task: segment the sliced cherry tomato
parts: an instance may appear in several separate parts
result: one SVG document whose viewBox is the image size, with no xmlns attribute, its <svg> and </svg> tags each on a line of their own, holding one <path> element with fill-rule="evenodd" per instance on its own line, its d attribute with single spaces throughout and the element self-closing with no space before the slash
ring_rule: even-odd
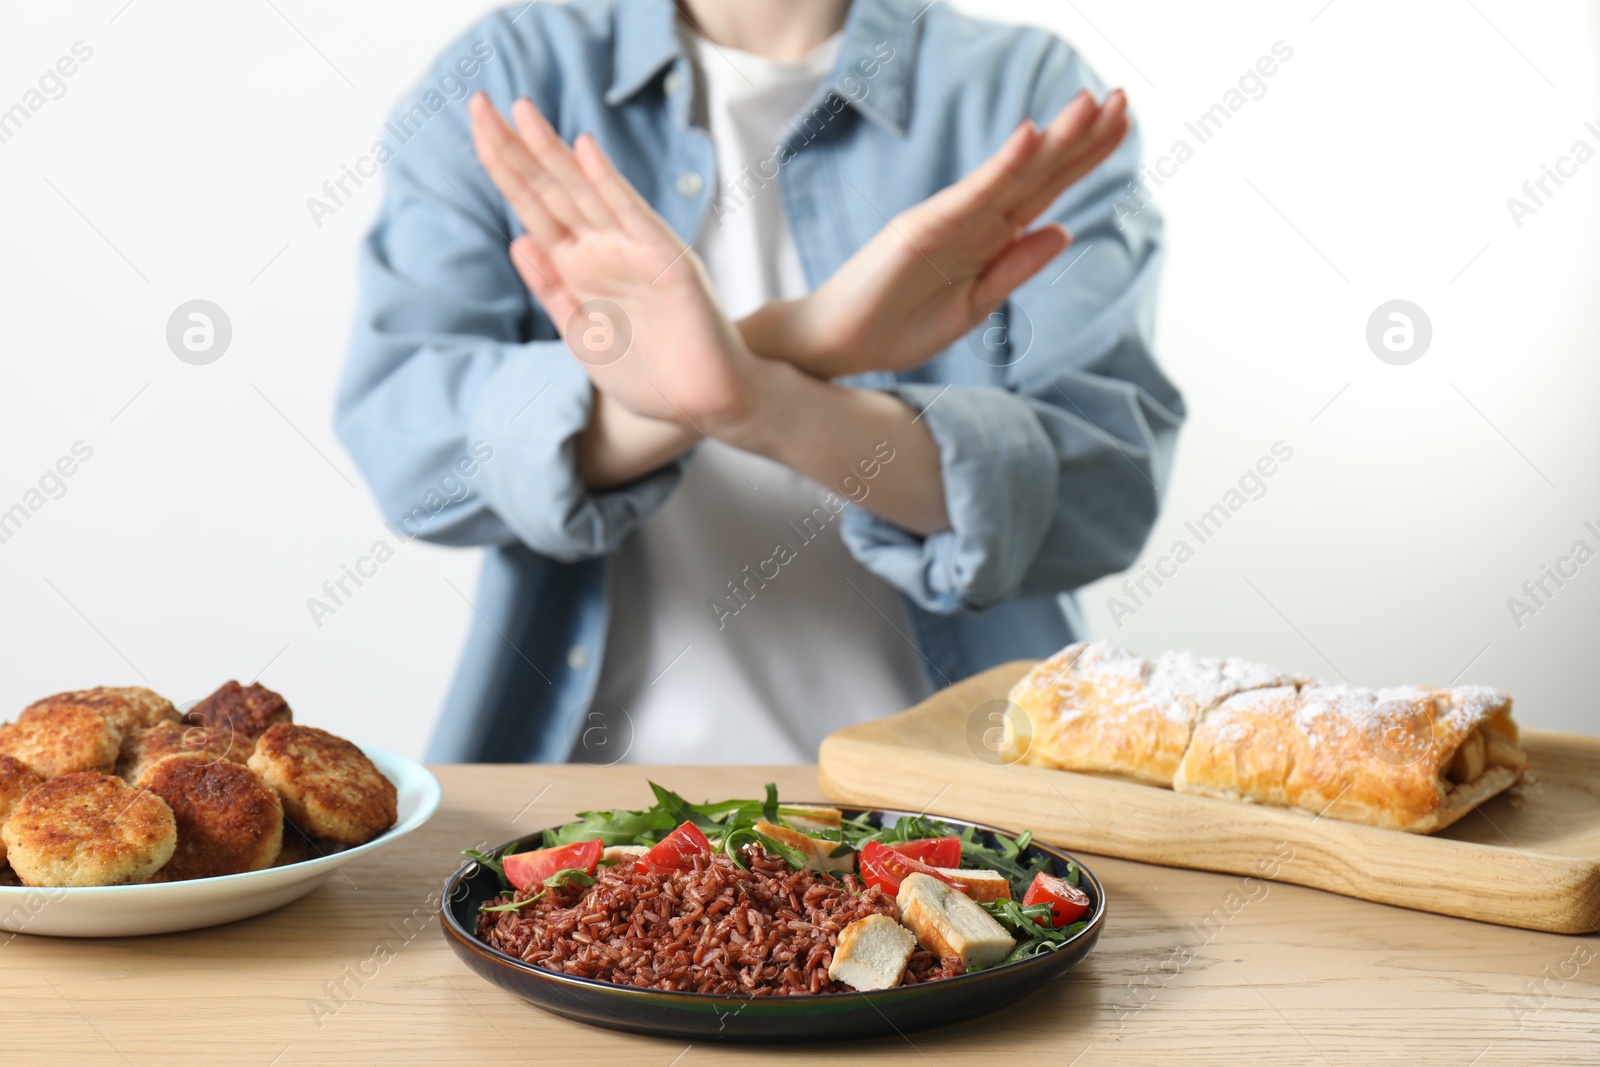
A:
<svg viewBox="0 0 1600 1067">
<path fill-rule="evenodd" d="M 691 856 L 711 854 L 712 850 L 710 843 L 701 830 L 691 822 L 687 821 L 638 859 L 636 869 L 641 872 L 657 869 L 665 870 L 678 869 L 688 869 L 692 867 Z"/>
<path fill-rule="evenodd" d="M 1041 871 L 1037 873 L 1023 900 L 1023 907 L 1044 903 L 1051 905 L 1052 926 L 1059 928 L 1077 921 L 1091 908 L 1091 900 L 1082 890 L 1059 878 Z"/>
<path fill-rule="evenodd" d="M 961 863 L 961 853 L 960 840 L 954 836 L 948 837 L 928 838 L 895 843 L 889 846 L 901 854 L 938 868 L 959 868 Z"/>
<path fill-rule="evenodd" d="M 897 896 L 901 883 L 913 873 L 925 874 L 940 880 L 964 893 L 968 893 L 968 887 L 963 883 L 945 874 L 928 864 L 900 852 L 879 842 L 867 842 L 860 853 L 859 862 L 862 879 L 870 886 L 876 886 L 892 897 Z"/>
<path fill-rule="evenodd" d="M 579 869 L 590 875 L 594 873 L 603 851 L 602 840 L 582 842 L 507 856 L 502 862 L 507 880 L 519 891 L 543 884 L 544 880 L 562 870 Z"/>
</svg>

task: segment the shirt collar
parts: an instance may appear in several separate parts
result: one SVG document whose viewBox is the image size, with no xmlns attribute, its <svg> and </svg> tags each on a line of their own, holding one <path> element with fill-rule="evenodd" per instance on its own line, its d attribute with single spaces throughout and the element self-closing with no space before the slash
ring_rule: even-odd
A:
<svg viewBox="0 0 1600 1067">
<path fill-rule="evenodd" d="M 870 119 L 904 136 L 909 124 L 918 26 L 926 0 L 853 0 L 845 23 L 839 57 L 825 84 Z M 683 52 L 676 30 L 676 10 L 671 0 L 618 0 L 615 14 L 614 77 L 604 99 L 613 107 L 638 93 Z"/>
<path fill-rule="evenodd" d="M 926 0 L 853 0 L 843 31 L 843 42 L 838 61 L 825 84 L 870 119 L 903 137 L 910 123 L 918 30 L 921 14 L 930 5 Z"/>
<path fill-rule="evenodd" d="M 682 51 L 676 30 L 676 12 L 672 0 L 618 0 L 615 11 L 616 27 L 614 38 L 614 74 L 612 83 L 605 96 L 606 103 L 614 107 L 639 92 L 668 64 L 681 56 Z"/>
</svg>

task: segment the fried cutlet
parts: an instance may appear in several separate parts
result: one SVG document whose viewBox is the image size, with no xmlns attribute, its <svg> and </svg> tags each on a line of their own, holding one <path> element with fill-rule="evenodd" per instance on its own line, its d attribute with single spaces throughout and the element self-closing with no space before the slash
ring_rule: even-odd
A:
<svg viewBox="0 0 1600 1067">
<path fill-rule="evenodd" d="M 43 704 L 31 708 L 15 723 L 0 726 L 0 755 L 10 755 L 44 778 L 82 772 L 112 772 L 117 760 L 122 734 L 99 710 L 73 704 Z"/>
<path fill-rule="evenodd" d="M 169 881 L 219 876 L 263 869 L 275 863 L 283 842 L 283 818 L 276 795 L 246 766 L 200 753 L 165 756 L 145 771 L 138 784 L 163 799 L 172 810 L 177 826 L 177 846 L 170 860 L 156 876 L 156 880 Z"/>
<path fill-rule="evenodd" d="M 145 772 L 159 760 L 171 755 L 194 753 L 204 755 L 213 760 L 230 760 L 241 765 L 246 762 L 254 747 L 254 740 L 235 735 L 228 731 L 174 722 L 164 722 L 124 737 L 115 771 L 131 783 L 136 783 Z"/>
<path fill-rule="evenodd" d="M 9 756 L 0 755 L 0 824 L 4 823 L 16 804 L 31 790 L 42 783 L 44 779 L 32 771 L 24 764 Z M 0 838 L 0 866 L 5 866 L 7 851 L 3 838 Z"/>
<path fill-rule="evenodd" d="M 178 838 L 173 812 L 159 796 L 130 786 L 112 774 L 76 773 L 52 778 L 24 795 L 0 830 L 11 866 L 24 884 L 35 887 L 124 885 L 146 881 L 171 858 Z"/>
<path fill-rule="evenodd" d="M 261 735 L 247 765 L 280 795 L 285 816 L 308 835 L 350 846 L 367 842 L 391 827 L 397 819 L 397 796 L 395 788 L 356 745 L 321 729 L 280 722 Z"/>
<path fill-rule="evenodd" d="M 100 712 L 124 735 L 167 721 L 176 721 L 181 717 L 170 700 L 149 689 L 140 687 L 97 687 L 91 689 L 59 693 L 35 702 L 18 717 L 24 721 L 35 711 L 52 705 L 69 704 L 90 708 Z"/>
<path fill-rule="evenodd" d="M 190 709 L 185 718 L 187 722 L 251 739 L 258 737 L 272 725 L 292 722 L 292 711 L 281 695 L 256 683 L 246 686 L 230 680 Z"/>
</svg>

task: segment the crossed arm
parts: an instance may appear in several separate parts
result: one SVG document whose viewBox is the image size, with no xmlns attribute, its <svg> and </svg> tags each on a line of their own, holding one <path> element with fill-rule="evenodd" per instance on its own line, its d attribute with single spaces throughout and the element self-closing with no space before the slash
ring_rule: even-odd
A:
<svg viewBox="0 0 1600 1067">
<path fill-rule="evenodd" d="M 1128 131 L 1123 99 L 1119 91 L 1099 105 L 1086 93 L 1076 96 L 1044 129 L 1023 122 L 996 154 L 970 175 L 894 219 L 812 294 L 768 305 L 736 323 L 722 311 L 699 259 L 621 176 L 587 134 L 570 149 L 526 98 L 513 106 L 513 130 L 481 94 L 472 101 L 473 136 L 479 157 L 528 232 L 510 247 L 515 268 L 556 325 L 595 388 L 595 404 L 577 448 L 578 472 L 592 489 L 620 486 L 655 470 L 706 436 L 769 457 L 824 485 L 885 439 L 895 447 L 897 477 L 883 481 L 865 506 L 890 522 L 923 536 L 948 528 L 938 449 L 929 431 L 891 394 L 839 386 L 828 379 L 874 370 L 902 370 L 917 366 L 960 338 L 1066 247 L 1071 238 L 1059 225 L 1027 230 L 1064 189 L 1109 156 Z M 582 331 L 568 328 L 581 304 L 601 298 L 624 309 L 633 338 L 624 358 L 609 362 L 586 349 Z"/>
</svg>

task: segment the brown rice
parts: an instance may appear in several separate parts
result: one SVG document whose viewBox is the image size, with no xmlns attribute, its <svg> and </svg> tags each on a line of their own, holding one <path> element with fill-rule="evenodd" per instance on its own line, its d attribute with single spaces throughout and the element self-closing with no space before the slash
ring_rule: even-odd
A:
<svg viewBox="0 0 1600 1067">
<path fill-rule="evenodd" d="M 837 876 L 792 868 L 753 845 L 740 855 L 750 868 L 742 871 L 724 854 L 695 857 L 693 870 L 637 872 L 631 862 L 603 869 L 595 885 L 557 887 L 517 912 L 483 913 L 477 934 L 490 946 L 533 965 L 562 973 L 643 988 L 739 995 L 778 995 L 847 992 L 851 987 L 830 980 L 828 970 L 840 931 L 852 921 L 873 914 L 895 915 L 895 902 L 876 887 L 864 887 L 854 874 Z M 939 959 L 919 948 L 912 957 L 903 981 L 904 985 L 962 974 L 959 958 Z M 490 904 L 506 903 L 514 898 L 502 895 Z M 514 899 L 526 899 L 532 893 L 518 892 Z"/>
</svg>

